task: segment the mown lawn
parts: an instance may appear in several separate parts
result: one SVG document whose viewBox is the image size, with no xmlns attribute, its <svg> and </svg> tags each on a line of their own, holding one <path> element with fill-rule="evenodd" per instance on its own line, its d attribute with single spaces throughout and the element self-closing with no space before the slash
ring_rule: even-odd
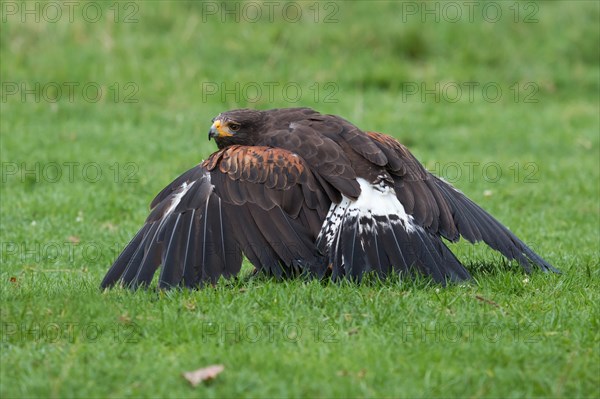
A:
<svg viewBox="0 0 600 399">
<path fill-rule="evenodd" d="M 599 270 L 600 182 L 599 111 L 599 2 L 583 2 L 459 2 L 239 2 L 149 2 L 2 3 L 0 32 L 1 124 L 1 318 L 0 397 L 596 397 L 600 396 Z M 259 108 L 306 106 L 345 117 L 363 128 L 396 135 L 431 170 L 441 174 L 512 229 L 545 258 L 563 271 L 563 275 L 527 274 L 482 246 L 453 246 L 474 275 L 474 283 L 443 288 L 424 281 L 367 281 L 361 285 L 249 278 L 247 266 L 241 278 L 199 291 L 99 291 L 98 284 L 113 260 L 143 222 L 152 197 L 172 179 L 214 151 L 214 143 L 205 140 L 211 118 L 223 110 L 247 106 Z M 225 370 L 214 381 L 192 388 L 181 373 L 212 364 L 224 364 Z"/>
</svg>

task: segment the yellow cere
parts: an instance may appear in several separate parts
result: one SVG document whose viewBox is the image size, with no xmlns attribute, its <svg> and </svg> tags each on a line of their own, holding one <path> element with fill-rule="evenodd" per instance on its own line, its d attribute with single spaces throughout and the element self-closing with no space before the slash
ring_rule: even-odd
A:
<svg viewBox="0 0 600 399">
<path fill-rule="evenodd" d="M 216 120 L 213 124 L 213 126 L 219 133 L 219 137 L 228 136 L 232 136 L 232 135 L 220 120 Z"/>
</svg>

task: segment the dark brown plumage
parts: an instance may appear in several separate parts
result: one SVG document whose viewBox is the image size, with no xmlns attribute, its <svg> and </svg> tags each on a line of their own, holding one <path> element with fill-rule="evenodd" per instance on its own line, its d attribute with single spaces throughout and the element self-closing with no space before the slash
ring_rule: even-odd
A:
<svg viewBox="0 0 600 399">
<path fill-rule="evenodd" d="M 449 184 L 430 174 L 403 145 L 391 137 L 379 133 L 364 132 L 340 117 L 320 114 L 308 107 L 259 111 L 243 109 L 222 113 L 213 120 L 208 139 L 214 138 L 219 149 L 204 162 L 184 173 L 160 192 L 151 204 L 152 210 L 145 224 L 114 263 L 102 282 L 102 288 L 120 282 L 133 288 L 150 283 L 156 270 L 162 265 L 158 282 L 160 287 L 195 286 L 238 274 L 244 254 L 258 271 L 279 277 L 303 274 L 359 279 L 367 272 L 374 272 L 383 277 L 393 272 L 405 275 L 424 274 L 441 283 L 470 279 L 469 273 L 441 240 L 457 241 L 461 236 L 471 242 L 482 241 L 508 258 L 515 259 L 528 271 L 534 266 L 546 271 L 559 272 L 536 254 L 504 226 Z"/>
</svg>

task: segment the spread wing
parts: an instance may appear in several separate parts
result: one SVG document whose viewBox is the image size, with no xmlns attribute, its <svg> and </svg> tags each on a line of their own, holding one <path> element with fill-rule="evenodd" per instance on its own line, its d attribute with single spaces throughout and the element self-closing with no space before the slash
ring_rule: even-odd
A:
<svg viewBox="0 0 600 399">
<path fill-rule="evenodd" d="M 372 132 L 364 132 L 344 119 L 334 115 L 308 114 L 299 120 L 294 117 L 295 110 L 275 110 L 276 116 L 261 134 L 262 144 L 296 151 L 322 180 L 322 187 L 332 187 L 333 194 L 329 195 L 333 204 L 325 219 L 317 245 L 332 267 L 333 277 L 344 275 L 360 278 L 363 273 L 374 270 L 383 276 L 388 275 L 390 265 L 404 273 L 416 269 L 440 282 L 447 280 L 459 281 L 470 277 L 468 272 L 444 244 L 440 237 L 456 242 L 461 236 L 471 242 L 482 241 L 508 258 L 518 260 L 528 272 L 535 265 L 544 270 L 558 271 L 536 254 L 503 225 L 452 186 L 429 173 L 400 142 L 389 136 Z M 392 187 L 399 204 L 388 198 L 386 192 L 388 186 Z"/>
<path fill-rule="evenodd" d="M 101 286 L 108 287 L 120 282 L 133 288 L 150 283 L 158 267 L 162 265 L 158 281 L 159 287 L 170 287 L 179 285 L 194 286 L 237 274 L 241 267 L 243 253 L 259 269 L 279 277 L 307 270 L 321 276 L 325 271 L 322 258 L 314 244 L 323 220 L 330 206 L 331 200 L 303 159 L 290 151 L 266 147 L 232 146 L 213 154 L 201 164 L 187 171 L 162 190 L 151 203 L 151 212 L 143 226 L 117 259 L 103 280 Z"/>
<path fill-rule="evenodd" d="M 431 233 L 438 234 L 451 241 L 457 241 L 461 236 L 473 243 L 482 241 L 508 258 L 515 259 L 529 272 L 533 264 L 545 271 L 560 272 L 534 252 L 502 224 L 459 191 L 449 184 L 429 173 L 404 146 L 392 137 L 374 132 L 367 132 L 368 136 L 374 141 L 388 160 L 386 167 L 393 178 L 396 195 L 408 214 L 412 215 L 417 223 Z"/>
</svg>

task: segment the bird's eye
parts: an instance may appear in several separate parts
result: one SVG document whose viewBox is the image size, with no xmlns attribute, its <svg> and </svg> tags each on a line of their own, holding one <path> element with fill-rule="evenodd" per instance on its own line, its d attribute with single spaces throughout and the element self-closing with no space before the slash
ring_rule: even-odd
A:
<svg viewBox="0 0 600 399">
<path fill-rule="evenodd" d="M 229 129 L 232 131 L 238 131 L 240 128 L 240 124 L 234 123 L 230 123 L 229 125 Z"/>
</svg>

